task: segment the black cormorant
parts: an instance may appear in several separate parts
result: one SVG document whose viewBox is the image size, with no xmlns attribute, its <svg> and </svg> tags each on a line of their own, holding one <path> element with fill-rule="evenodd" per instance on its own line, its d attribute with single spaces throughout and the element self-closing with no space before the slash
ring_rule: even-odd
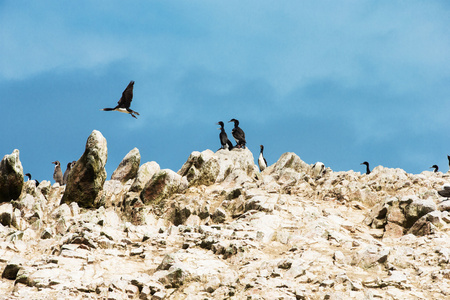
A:
<svg viewBox="0 0 450 300">
<path fill-rule="evenodd" d="M 447 156 L 449 164 L 449 171 L 450 169 L 450 156 L 448 154 Z"/>
<path fill-rule="evenodd" d="M 226 145 L 228 146 L 228 150 L 232 150 L 233 146 L 231 142 L 228 138 L 226 133 L 224 129 L 224 123 L 221 121 L 220 121 L 216 124 L 218 125 L 222 126 L 221 127 L 217 129 L 221 130 L 220 134 L 219 135 L 220 140 L 221 144 L 221 148 L 219 149 L 225 149 Z"/>
<path fill-rule="evenodd" d="M 434 168 L 434 171 L 432 172 L 436 172 L 434 173 L 438 172 L 439 168 L 437 165 L 433 165 L 433 166 L 429 168 Z"/>
<path fill-rule="evenodd" d="M 369 163 L 367 161 L 363 161 L 365 162 L 361 163 L 362 166 L 363 164 L 366 165 L 366 174 L 370 174 L 371 172 L 369 168 Z"/>
<path fill-rule="evenodd" d="M 28 177 L 28 180 L 32 180 L 31 174 L 29 173 L 27 173 L 24 175 Z M 36 184 L 36 187 L 40 186 L 39 185 L 39 181 L 35 179 L 34 180 Z"/>
<path fill-rule="evenodd" d="M 60 162 L 59 161 L 55 161 L 51 163 L 56 165 L 55 166 L 55 167 L 53 175 L 53 179 L 58 183 L 61 185 L 63 185 L 63 174 L 60 166 Z"/>
<path fill-rule="evenodd" d="M 264 146 L 262 145 L 260 145 L 260 154 L 258 159 L 258 163 L 261 173 L 267 166 L 267 162 L 263 155 Z"/>
<path fill-rule="evenodd" d="M 232 130 L 232 134 L 235 139 L 237 144 L 236 147 L 239 148 L 245 148 L 246 141 L 245 138 L 245 134 L 243 130 L 239 127 L 239 121 L 235 119 L 232 119 L 228 122 L 234 122 L 234 127 Z"/>
<path fill-rule="evenodd" d="M 114 108 L 104 108 L 101 110 L 106 111 L 117 111 L 127 113 L 131 115 L 133 117 L 137 119 L 137 117 L 133 114 L 139 115 L 139 113 L 130 109 L 131 101 L 132 103 L 133 93 L 134 81 L 130 81 L 130 82 L 125 90 L 123 91 L 122 96 L 118 102 L 118 105 Z"/>
</svg>

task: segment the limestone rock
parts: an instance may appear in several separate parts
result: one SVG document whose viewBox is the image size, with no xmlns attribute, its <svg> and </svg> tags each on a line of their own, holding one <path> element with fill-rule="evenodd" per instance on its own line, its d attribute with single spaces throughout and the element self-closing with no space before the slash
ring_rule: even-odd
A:
<svg viewBox="0 0 450 300">
<path fill-rule="evenodd" d="M 259 174 L 257 166 L 254 163 L 254 158 L 252 153 L 247 149 L 238 149 L 236 148 L 231 151 L 225 150 L 218 150 L 215 154 L 210 150 L 206 150 L 202 152 L 193 152 L 189 157 L 187 161 L 178 172 L 181 176 L 186 176 L 190 186 L 201 185 L 209 185 L 222 182 L 228 179 L 228 182 L 233 181 L 237 183 L 240 182 L 251 181 Z"/>
<path fill-rule="evenodd" d="M 9 261 L 7 263 L 4 270 L 3 269 L 2 278 L 4 278 L 14 280 L 22 266 L 25 264 L 26 260 L 18 256 L 15 256 Z"/>
<path fill-rule="evenodd" d="M 85 152 L 72 168 L 68 178 L 68 180 L 64 194 L 61 202 L 66 203 L 77 202 L 80 207 L 91 208 L 96 206 L 95 200 L 101 190 L 106 179 L 106 173 L 105 166 L 107 159 L 107 141 L 99 131 L 94 130 L 87 140 Z"/>
<path fill-rule="evenodd" d="M 0 224 L 2 224 L 4 226 L 10 226 L 12 222 L 13 218 L 13 207 L 11 203 L 2 203 L 4 204 L 0 204 Z"/>
<path fill-rule="evenodd" d="M 134 148 L 124 157 L 117 168 L 113 173 L 110 180 L 116 180 L 120 181 L 124 183 L 129 180 L 135 178 L 138 172 L 141 158 L 139 150 L 136 148 Z"/>
<path fill-rule="evenodd" d="M 137 173 L 137 175 L 130 189 L 130 192 L 141 192 L 144 188 L 145 184 L 147 184 L 151 179 L 156 172 L 160 171 L 160 167 L 158 163 L 157 163 L 153 161 L 152 162 L 148 162 L 139 167 L 139 169 Z"/>
<path fill-rule="evenodd" d="M 173 171 L 169 169 L 164 169 L 154 174 L 152 178 L 145 186 L 140 195 L 140 197 L 144 204 L 152 203 L 157 204 L 163 199 L 165 199 L 176 193 L 181 193 L 186 189 L 188 184 L 186 178 L 181 176 Z"/>
<path fill-rule="evenodd" d="M 4 202 L 18 199 L 21 193 L 24 180 L 23 170 L 22 165 L 19 158 L 19 150 L 15 149 L 12 154 L 4 156 L 0 163 L 0 203 Z"/>
<path fill-rule="evenodd" d="M 296 172 L 300 173 L 302 172 L 306 173 L 310 172 L 311 168 L 308 164 L 301 160 L 299 156 L 298 157 L 295 153 L 289 152 L 287 152 L 283 154 L 282 155 L 275 164 L 267 168 L 270 170 L 264 172 L 267 174 L 280 174 L 282 170 L 289 168 Z M 275 175 L 277 180 L 279 176 Z"/>
</svg>

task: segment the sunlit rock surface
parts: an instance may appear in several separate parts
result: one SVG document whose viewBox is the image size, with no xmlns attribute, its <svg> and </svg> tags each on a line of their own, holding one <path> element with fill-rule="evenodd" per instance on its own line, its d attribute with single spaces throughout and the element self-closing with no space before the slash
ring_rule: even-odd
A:
<svg viewBox="0 0 450 300">
<path fill-rule="evenodd" d="M 259 174 L 252 153 L 247 149 L 192 152 L 178 172 L 160 168 L 156 161 L 142 164 L 132 179 L 105 181 L 96 196 L 99 207 L 84 205 L 79 201 L 60 201 L 68 191 L 45 180 L 37 187 L 31 181 L 26 183 L 16 200 L 0 204 L 0 243 L 1 299 L 448 299 L 450 295 L 450 202 L 438 195 L 437 190 L 450 181 L 449 174 L 426 172 L 419 174 L 409 174 L 399 169 L 377 167 L 368 175 L 353 171 L 335 172 L 325 166 L 316 167 L 303 161 L 294 153 L 284 153 L 277 162 Z M 103 157 L 97 161 L 99 167 L 106 161 L 106 140 Z"/>
</svg>

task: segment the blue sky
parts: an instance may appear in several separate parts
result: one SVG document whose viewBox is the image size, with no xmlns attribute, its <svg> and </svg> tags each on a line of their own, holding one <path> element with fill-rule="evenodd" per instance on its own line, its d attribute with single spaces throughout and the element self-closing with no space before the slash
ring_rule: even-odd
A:
<svg viewBox="0 0 450 300">
<path fill-rule="evenodd" d="M 249 148 L 257 159 L 260 144 L 265 145 L 265 155 L 269 164 L 274 164 L 284 152 L 294 152 L 309 164 L 319 161 L 336 171 L 354 170 L 364 172 L 361 161 L 368 160 L 373 168 L 378 165 L 419 173 L 437 163 L 445 173 L 448 169 L 450 93 L 450 6 L 447 1 L 142 1 L 0 1 L 0 101 L 2 105 L 0 155 L 10 154 L 17 147 L 24 170 L 40 180 L 52 180 L 53 160 L 59 160 L 63 165 L 82 156 L 87 138 L 94 129 L 101 131 L 108 143 L 107 179 L 123 158 L 135 146 L 141 151 L 141 162 L 156 161 L 162 168 L 179 169 L 192 151 L 217 150 L 220 146 L 216 122 L 237 118 L 245 132 Z M 135 80 L 134 97 L 131 108 L 141 113 L 137 120 L 126 114 L 100 111 L 102 107 L 114 107 L 130 80 Z M 232 123 L 226 123 L 225 127 L 231 141 Z"/>
</svg>

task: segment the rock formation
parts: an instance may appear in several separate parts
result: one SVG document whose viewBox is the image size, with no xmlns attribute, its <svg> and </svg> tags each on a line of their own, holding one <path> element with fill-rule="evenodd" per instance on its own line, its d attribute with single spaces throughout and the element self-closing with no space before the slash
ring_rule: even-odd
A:
<svg viewBox="0 0 450 300">
<path fill-rule="evenodd" d="M 110 180 L 118 180 L 124 183 L 129 180 L 136 178 L 137 173 L 139 169 L 141 157 L 138 149 L 134 148 L 125 156 L 117 168 L 113 173 Z"/>
<path fill-rule="evenodd" d="M 298 299 L 448 299 L 450 295 L 450 202 L 436 193 L 444 184 L 450 182 L 449 174 L 428 172 L 409 174 L 402 170 L 377 167 L 368 175 L 353 171 L 335 172 L 319 164 L 309 165 L 293 153 L 284 153 L 276 163 L 259 173 L 249 149 L 193 152 L 178 172 L 160 168 L 156 162 L 144 163 L 130 180 L 110 180 L 101 184 L 93 205 L 85 205 L 78 201 L 62 201 L 68 190 L 44 180 L 37 188 L 32 181 L 27 181 L 15 201 L 0 204 L 0 262 L 2 299 Z M 96 171 L 106 160 L 106 145 L 99 134 L 94 132 L 85 153 L 76 165 L 88 167 L 84 161 L 96 161 Z M 82 179 L 81 166 L 74 177 L 70 176 L 67 188 Z M 98 159 L 84 157 L 93 152 Z"/>
<path fill-rule="evenodd" d="M 12 154 L 4 156 L 0 163 L 0 203 L 8 201 L 15 200 L 20 196 L 24 180 L 23 170 L 22 165 L 19 158 L 19 150 L 15 149 Z"/>
<path fill-rule="evenodd" d="M 85 151 L 81 157 L 72 168 L 68 178 L 65 191 L 61 203 L 66 203 L 77 202 L 80 207 L 90 208 L 98 206 L 95 201 L 99 193 L 103 188 L 103 185 L 106 179 L 106 172 L 105 167 L 107 159 L 107 141 L 99 131 L 94 130 L 88 138 L 85 149 Z"/>
</svg>

